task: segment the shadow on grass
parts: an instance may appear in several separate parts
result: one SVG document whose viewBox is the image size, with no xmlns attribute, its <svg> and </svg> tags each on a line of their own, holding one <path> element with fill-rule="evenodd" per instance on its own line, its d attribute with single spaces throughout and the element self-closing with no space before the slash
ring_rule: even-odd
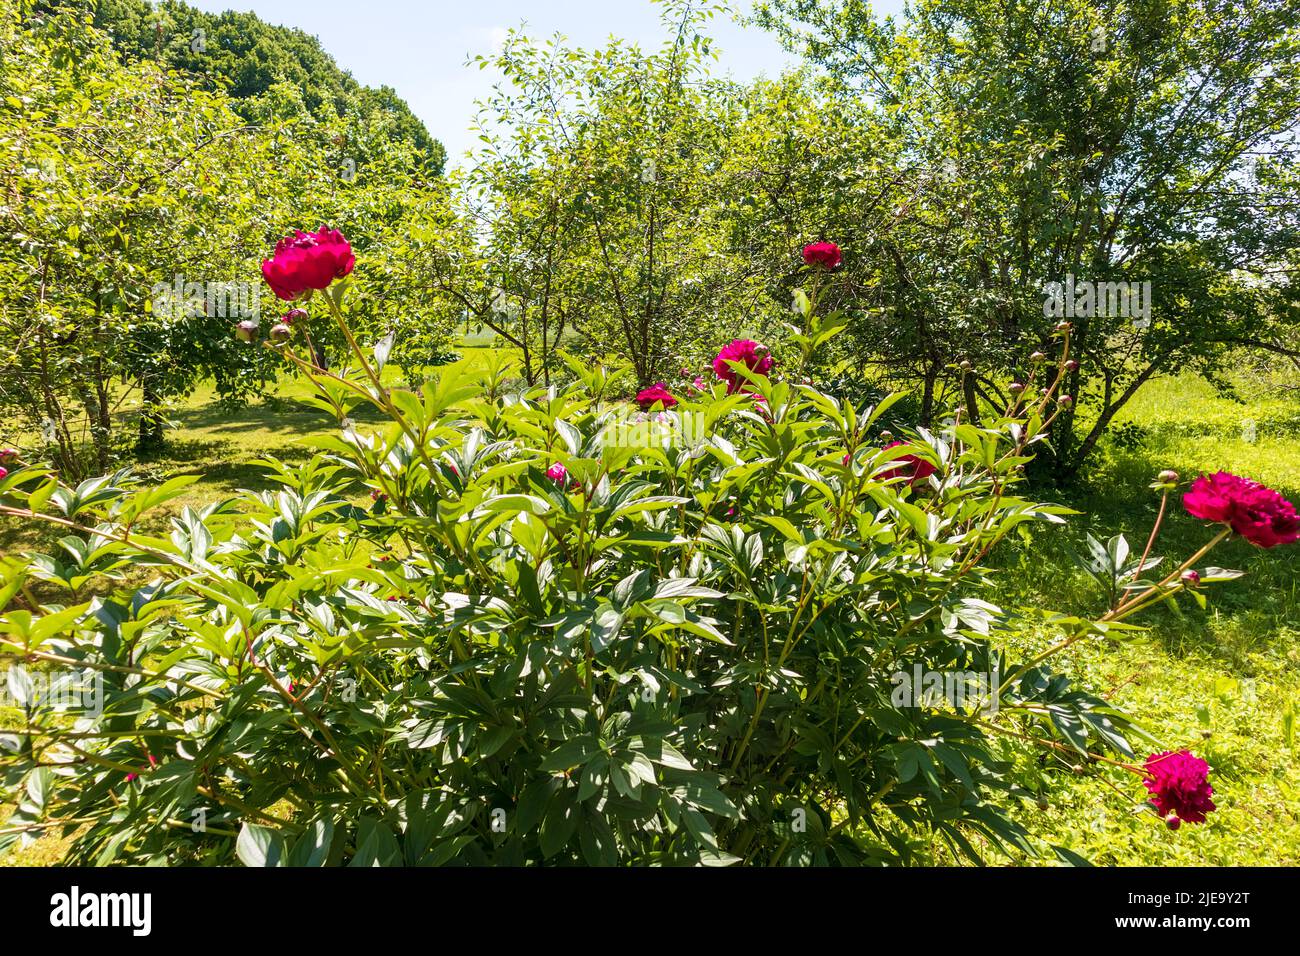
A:
<svg viewBox="0 0 1300 956">
<path fill-rule="evenodd" d="M 202 407 L 175 410 L 167 416 L 183 431 L 197 430 L 213 434 L 229 434 L 234 435 L 261 430 L 276 432 L 291 432 L 303 435 L 337 428 L 337 422 L 325 412 L 290 400 L 280 400 L 273 403 L 233 409 L 214 402 Z M 383 414 L 371 406 L 356 408 L 349 415 L 357 423 L 376 424 L 385 420 Z"/>
<path fill-rule="evenodd" d="M 1134 557 L 1141 555 L 1158 513 L 1160 495 L 1148 487 L 1159 470 L 1172 467 L 1183 476 L 1182 489 L 1200 470 L 1193 461 L 1176 459 L 1176 449 L 1143 447 L 1133 450 L 1111 448 L 1097 461 L 1087 481 L 1071 488 L 1035 487 L 1026 490 L 1027 497 L 1056 501 L 1082 513 L 1069 518 L 1065 526 L 1038 526 L 1008 540 L 995 556 L 1003 599 L 1010 605 L 1033 605 L 1096 618 L 1106 611 L 1106 596 L 1099 585 L 1077 565 L 1073 554 L 1087 554 L 1086 532 L 1104 542 L 1115 534 L 1124 533 Z M 1254 676 L 1266 657 L 1288 666 L 1287 647 L 1294 647 L 1300 620 L 1300 546 L 1261 549 L 1241 540 L 1228 540 L 1196 564 L 1196 568 L 1221 567 L 1245 572 L 1240 579 L 1204 587 L 1208 608 L 1202 611 L 1187 594 L 1140 612 L 1131 622 L 1145 626 L 1172 658 L 1198 655 L 1223 662 L 1235 675 Z M 1165 559 L 1154 573 L 1171 571 L 1212 539 L 1218 529 L 1185 513 L 1181 492 L 1171 495 L 1152 554 Z M 1295 501 L 1295 489 L 1282 487 L 1277 490 Z"/>
</svg>

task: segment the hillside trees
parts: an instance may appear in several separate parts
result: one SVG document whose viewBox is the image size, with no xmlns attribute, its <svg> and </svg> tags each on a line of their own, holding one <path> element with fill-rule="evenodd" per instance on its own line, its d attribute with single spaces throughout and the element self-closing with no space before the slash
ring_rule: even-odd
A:
<svg viewBox="0 0 1300 956">
<path fill-rule="evenodd" d="M 296 88 L 305 114 L 326 127 L 340 118 L 346 119 L 345 130 L 353 160 L 361 164 L 372 159 L 376 130 L 413 148 L 423 174 L 440 176 L 446 163 L 446 151 L 390 87 L 363 87 L 325 52 L 315 38 L 299 30 L 268 24 L 250 12 L 207 13 L 175 0 L 166 0 L 153 6 L 142 0 L 102 0 L 94 6 L 94 25 L 110 34 L 116 48 L 128 59 L 146 59 L 208 79 L 232 98 L 232 108 L 247 120 L 258 122 L 266 115 L 266 100 L 278 84 Z"/>
</svg>

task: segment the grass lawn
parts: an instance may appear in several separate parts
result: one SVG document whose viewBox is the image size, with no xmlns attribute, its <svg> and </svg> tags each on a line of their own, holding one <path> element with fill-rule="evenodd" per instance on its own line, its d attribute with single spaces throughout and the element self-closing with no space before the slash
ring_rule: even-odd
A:
<svg viewBox="0 0 1300 956">
<path fill-rule="evenodd" d="M 1300 864 L 1300 779 L 1290 730 L 1300 690 L 1300 546 L 1265 552 L 1235 542 L 1216 551 L 1209 563 L 1247 571 L 1244 579 L 1208 588 L 1210 604 L 1205 612 L 1186 602 L 1148 612 L 1140 621 L 1151 629 L 1121 642 L 1079 643 L 1060 667 L 1137 718 L 1156 738 L 1139 751 L 1190 748 L 1209 761 L 1218 809 L 1206 824 L 1169 832 L 1152 814 L 1139 812 L 1144 791 L 1136 777 L 1118 770 L 1108 775 L 1114 789 L 1060 764 L 1060 784 L 1043 805 L 1027 801 L 1020 818 L 1042 842 L 1065 846 L 1097 864 Z M 1081 549 L 1085 530 L 1103 539 L 1122 530 L 1139 553 L 1155 517 L 1159 497 L 1146 487 L 1162 468 L 1173 468 L 1186 477 L 1222 468 L 1261 480 L 1300 501 L 1300 396 L 1292 378 L 1244 378 L 1241 403 L 1222 398 L 1201 380 L 1189 377 L 1153 382 L 1134 400 L 1123 420 L 1127 443 L 1108 442 L 1085 483 L 1062 500 L 1082 513 L 1065 527 L 1037 527 L 998 554 L 1000 600 L 1007 606 L 1036 606 L 1099 615 L 1104 600 L 1088 577 L 1074 566 L 1068 549 Z M 306 389 L 289 382 L 269 401 L 232 414 L 203 389 L 171 414 L 179 429 L 171 435 L 167 457 L 149 464 L 159 478 L 195 472 L 204 475 L 173 508 L 202 503 L 248 488 L 265 487 L 255 460 L 268 454 L 291 462 L 311 455 L 302 438 L 338 427 L 327 416 L 293 402 Z M 1179 561 L 1209 539 L 1212 532 L 1185 514 L 1175 498 L 1154 552 Z M 0 553 L 41 545 L 32 528 L 0 524 Z M 58 843 L 47 837 L 6 861 L 35 864 L 57 861 Z M 481 365 L 491 352 L 487 342 L 463 348 L 461 363 Z M 1026 631 L 1022 650 L 1042 648 L 1053 636 Z M 936 848 L 935 863 L 952 862 Z"/>
<path fill-rule="evenodd" d="M 1234 541 L 1213 551 L 1206 563 L 1247 572 L 1242 579 L 1208 587 L 1209 607 L 1203 612 L 1189 600 L 1149 611 L 1135 620 L 1151 630 L 1122 642 L 1080 643 L 1067 670 L 1082 676 L 1091 689 L 1136 717 L 1157 738 L 1148 750 L 1189 748 L 1209 762 L 1217 808 L 1204 824 L 1169 832 L 1152 814 L 1132 812 L 1145 793 L 1136 777 L 1118 769 L 1110 777 L 1122 795 L 1062 769 L 1063 789 L 1050 799 L 1046 810 L 1032 809 L 1021 817 L 1038 836 L 1073 849 L 1096 864 L 1153 865 L 1294 865 L 1300 862 L 1300 775 L 1291 727 L 1300 702 L 1300 545 L 1265 551 Z M 1202 380 L 1189 376 L 1152 383 L 1126 411 L 1125 421 L 1140 429 L 1141 445 L 1124 451 L 1111 444 L 1084 487 L 1063 502 L 1083 512 L 1063 528 L 1035 528 L 1032 545 L 1002 554 L 1004 603 L 1101 613 L 1104 599 L 1086 575 L 1074 568 L 1065 545 L 1082 550 L 1085 529 L 1102 539 L 1123 531 L 1139 555 L 1156 515 L 1159 496 L 1146 487 L 1161 469 L 1172 468 L 1188 479 L 1201 471 L 1227 470 L 1262 481 L 1300 502 L 1300 445 L 1293 430 L 1300 417 L 1294 378 L 1253 380 L 1242 386 L 1242 404 L 1221 398 Z M 1206 542 L 1213 533 L 1173 500 L 1154 552 L 1179 563 Z M 1026 643 L 1041 648 L 1048 634 Z"/>
<path fill-rule="evenodd" d="M 258 461 L 270 455 L 288 463 L 309 459 L 314 451 L 303 439 L 337 430 L 337 424 L 326 414 L 298 401 L 312 392 L 309 381 L 292 377 L 281 382 L 265 399 L 232 412 L 217 400 L 212 385 L 203 385 L 167 415 L 175 428 L 167 433 L 167 448 L 160 456 L 140 464 L 138 470 L 159 481 L 183 474 L 200 474 L 203 478 L 145 522 L 144 527 L 164 527 L 169 513 L 179 513 L 185 506 L 200 506 L 235 494 L 242 489 L 263 490 L 272 487 Z M 0 521 L 0 555 L 58 539 L 45 529 Z M 466 344 L 459 347 L 460 359 L 442 368 L 484 368 L 494 351 L 490 344 Z M 365 405 L 352 414 L 359 423 L 379 421 L 379 412 Z M 402 372 L 391 366 L 384 371 L 385 385 L 401 382 Z M 134 409 L 127 407 L 119 417 L 124 420 L 134 415 Z"/>
</svg>

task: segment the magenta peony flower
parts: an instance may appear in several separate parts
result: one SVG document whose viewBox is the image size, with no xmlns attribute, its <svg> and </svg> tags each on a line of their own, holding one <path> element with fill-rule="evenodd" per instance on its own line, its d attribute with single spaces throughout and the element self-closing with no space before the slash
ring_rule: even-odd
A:
<svg viewBox="0 0 1300 956">
<path fill-rule="evenodd" d="M 1183 500 L 1186 510 L 1195 517 L 1226 525 L 1239 535 L 1257 546 L 1268 548 L 1297 541 L 1300 537 L 1300 519 L 1293 504 L 1271 489 L 1251 480 L 1222 471 L 1195 479 Z"/>
<path fill-rule="evenodd" d="M 1143 782 L 1151 795 L 1151 801 L 1162 817 L 1171 817 L 1191 823 L 1203 823 L 1207 813 L 1217 809 L 1210 798 L 1214 790 L 1208 781 L 1208 763 L 1184 750 L 1177 752 L 1161 752 L 1147 757 L 1145 766 L 1148 776 Z"/>
<path fill-rule="evenodd" d="M 840 248 L 833 242 L 817 242 L 805 246 L 802 255 L 805 263 L 810 266 L 815 265 L 820 266 L 828 270 L 836 268 L 842 263 L 842 254 Z"/>
<path fill-rule="evenodd" d="M 324 290 L 334 279 L 346 277 L 353 270 L 355 259 L 350 245 L 339 231 L 322 227 L 316 234 L 296 231 L 294 235 L 283 238 L 277 245 L 272 259 L 262 261 L 262 274 L 274 293 L 281 299 L 292 300 L 310 290 Z"/>
<path fill-rule="evenodd" d="M 919 483 L 924 483 L 930 475 L 937 473 L 937 467 L 927 460 L 912 454 L 907 454 L 893 460 L 892 466 L 877 476 L 882 480 L 907 477 L 909 486 L 913 487 Z M 884 446 L 885 450 L 903 445 L 903 441 L 894 441 Z"/>
<path fill-rule="evenodd" d="M 733 393 L 741 387 L 742 379 L 738 372 L 729 365 L 729 361 L 742 363 L 753 373 L 766 375 L 775 363 L 766 348 L 753 340 L 745 339 L 736 339 L 726 346 L 719 352 L 713 363 L 713 368 L 717 377 L 728 383 L 728 394 Z"/>
<path fill-rule="evenodd" d="M 657 403 L 662 404 L 663 409 L 669 409 L 678 404 L 678 400 L 668 391 L 665 383 L 661 382 L 643 390 L 636 395 L 635 400 L 643 410 L 648 410 Z"/>
<path fill-rule="evenodd" d="M 9 474 L 8 470 L 3 467 L 0 467 L 0 480 L 4 479 Z"/>
<path fill-rule="evenodd" d="M 560 463 L 556 462 L 550 466 L 546 472 L 546 477 L 555 482 L 563 488 L 568 482 L 568 476 L 567 469 Z"/>
</svg>

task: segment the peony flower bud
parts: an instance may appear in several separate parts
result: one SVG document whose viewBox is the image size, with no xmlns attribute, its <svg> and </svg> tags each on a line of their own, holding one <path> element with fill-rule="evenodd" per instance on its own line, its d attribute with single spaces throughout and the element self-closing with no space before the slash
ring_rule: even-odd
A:
<svg viewBox="0 0 1300 956">
<path fill-rule="evenodd" d="M 272 327 L 270 334 L 271 341 L 275 343 L 285 343 L 290 339 L 292 332 L 291 326 L 281 322 Z"/>
<path fill-rule="evenodd" d="M 1 466 L 0 467 L 0 480 L 3 480 L 9 474 L 8 470 Z"/>
<path fill-rule="evenodd" d="M 296 308 L 291 310 L 283 316 L 281 321 L 285 324 L 291 325 L 295 322 L 310 319 L 309 313 L 305 310 L 300 308 Z"/>
<path fill-rule="evenodd" d="M 18 456 L 18 452 L 14 449 L 10 448 L 0 449 L 0 464 L 6 465 L 17 460 Z"/>
<path fill-rule="evenodd" d="M 1047 356 L 1041 351 L 1036 351 L 1030 355 L 1030 361 L 1035 364 L 1040 364 L 1046 360 Z"/>
<path fill-rule="evenodd" d="M 973 367 L 972 363 L 968 360 L 964 360 L 960 363 L 960 367 L 962 371 L 967 372 L 971 371 Z"/>
<path fill-rule="evenodd" d="M 678 399 L 667 390 L 665 383 L 661 382 L 639 392 L 635 397 L 635 401 L 643 411 L 651 409 L 655 404 L 659 404 L 664 409 L 672 408 L 678 404 Z"/>
<path fill-rule="evenodd" d="M 1068 331 L 1072 328 L 1072 324 L 1067 321 L 1060 321 L 1055 327 L 1056 332 L 1064 332 Z"/>
<path fill-rule="evenodd" d="M 1158 476 L 1158 480 L 1164 483 L 1173 484 L 1179 480 L 1179 474 L 1175 471 L 1167 469 L 1161 471 Z"/>
<path fill-rule="evenodd" d="M 1200 582 L 1201 578 L 1198 572 L 1192 569 L 1185 569 L 1181 575 L 1181 579 L 1188 587 L 1196 587 Z"/>
<path fill-rule="evenodd" d="M 1171 816 L 1164 821 L 1169 830 L 1173 831 L 1177 831 L 1181 825 L 1181 820 L 1176 816 Z"/>
<path fill-rule="evenodd" d="M 238 323 L 235 328 L 236 337 L 243 342 L 252 342 L 256 334 L 258 327 L 258 323 L 253 320 L 245 320 Z"/>
<path fill-rule="evenodd" d="M 1018 395 L 1024 391 L 1026 387 L 1023 383 L 1018 382 L 1014 382 L 1009 385 L 1009 390 L 1013 395 Z"/>
<path fill-rule="evenodd" d="M 1059 404 L 1065 407 L 1068 407 L 1072 405 L 1074 401 L 1071 395 L 1063 395 L 1058 400 Z"/>
<path fill-rule="evenodd" d="M 1065 369 L 1070 372 L 1074 372 L 1078 370 L 1080 366 L 1078 361 L 1072 359 L 1065 362 Z"/>
</svg>

